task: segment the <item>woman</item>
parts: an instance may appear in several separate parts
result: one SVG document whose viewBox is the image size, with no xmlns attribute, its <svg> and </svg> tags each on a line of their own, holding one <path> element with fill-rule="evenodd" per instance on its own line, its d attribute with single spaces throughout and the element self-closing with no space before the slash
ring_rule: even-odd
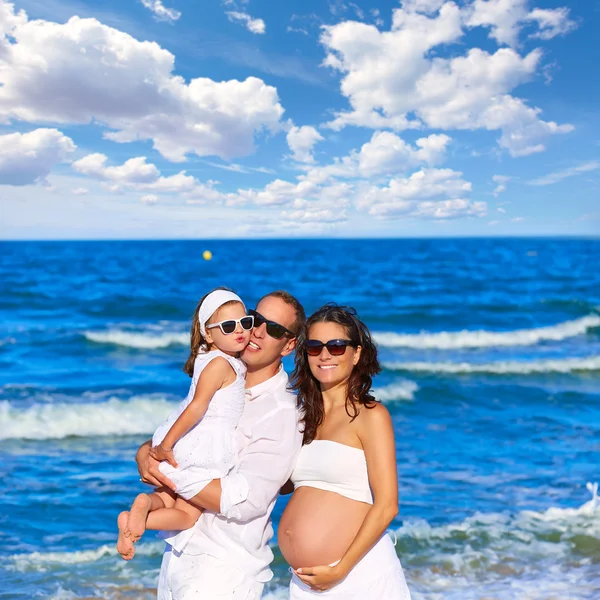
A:
<svg viewBox="0 0 600 600">
<path fill-rule="evenodd" d="M 291 479 L 295 489 L 279 525 L 279 545 L 283 555 L 293 569 L 289 598 L 296 600 L 317 596 L 350 600 L 410 600 L 410 596 L 393 543 L 385 532 L 398 510 L 398 490 L 394 436 L 391 419 L 387 409 L 370 395 L 372 376 L 380 371 L 376 349 L 366 325 L 357 318 L 355 309 L 329 304 L 320 309 L 307 320 L 299 338 L 292 381 L 304 416 L 304 443 Z"/>
</svg>

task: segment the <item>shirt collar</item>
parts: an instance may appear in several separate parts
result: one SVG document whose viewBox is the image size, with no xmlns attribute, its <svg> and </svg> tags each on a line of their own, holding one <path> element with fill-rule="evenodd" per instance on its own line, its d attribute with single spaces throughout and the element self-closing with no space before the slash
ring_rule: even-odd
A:
<svg viewBox="0 0 600 600">
<path fill-rule="evenodd" d="M 288 376 L 283 367 L 281 364 L 277 374 L 263 382 L 250 388 L 246 389 L 246 398 L 251 401 L 255 400 L 264 395 L 272 392 L 279 387 L 287 387 L 288 381 Z"/>
</svg>

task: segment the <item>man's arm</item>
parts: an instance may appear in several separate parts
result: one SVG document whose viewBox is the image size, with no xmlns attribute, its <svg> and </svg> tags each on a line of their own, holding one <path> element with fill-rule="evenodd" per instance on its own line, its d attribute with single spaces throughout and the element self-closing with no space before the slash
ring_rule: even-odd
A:
<svg viewBox="0 0 600 600">
<path fill-rule="evenodd" d="M 154 459 L 150 456 L 150 450 L 152 446 L 152 440 L 148 440 L 141 445 L 136 454 L 136 461 L 141 482 L 157 487 L 166 487 L 171 490 L 175 491 L 175 484 L 168 479 L 158 468 L 159 462 Z"/>
<path fill-rule="evenodd" d="M 222 479 L 213 481 L 191 500 L 192 503 L 237 521 L 247 521 L 266 513 L 270 504 L 289 477 L 295 457 L 301 445 L 301 436 L 298 430 L 297 414 L 294 406 L 285 409 L 279 408 L 265 416 L 252 426 L 252 437 L 248 445 L 240 451 L 238 462 L 232 471 Z"/>
</svg>

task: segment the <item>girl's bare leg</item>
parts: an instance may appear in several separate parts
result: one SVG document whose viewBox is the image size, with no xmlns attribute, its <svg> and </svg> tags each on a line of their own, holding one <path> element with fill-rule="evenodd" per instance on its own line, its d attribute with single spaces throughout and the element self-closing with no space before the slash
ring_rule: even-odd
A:
<svg viewBox="0 0 600 600">
<path fill-rule="evenodd" d="M 166 507 L 155 510 L 147 514 L 146 528 L 154 530 L 183 530 L 191 528 L 196 522 L 203 511 L 182 498 L 177 497 L 174 506 L 170 508 Z"/>
<path fill-rule="evenodd" d="M 143 493 L 138 495 L 133 503 L 128 515 L 127 529 L 126 534 L 134 543 L 140 539 L 146 528 L 146 522 L 149 512 L 171 507 L 174 507 L 176 496 L 172 491 L 165 488 L 156 488 L 152 494 L 147 494 Z"/>
</svg>

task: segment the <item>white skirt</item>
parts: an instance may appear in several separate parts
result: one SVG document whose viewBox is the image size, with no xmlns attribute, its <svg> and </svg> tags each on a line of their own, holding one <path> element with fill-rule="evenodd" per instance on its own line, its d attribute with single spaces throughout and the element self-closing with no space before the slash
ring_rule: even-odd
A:
<svg viewBox="0 0 600 600">
<path fill-rule="evenodd" d="M 314 591 L 294 574 L 290 584 L 290 600 L 300 600 L 311 599 L 316 597 L 342 600 L 410 600 L 410 594 L 400 562 L 389 534 L 384 534 L 376 544 L 338 585 L 324 592 Z"/>
</svg>

